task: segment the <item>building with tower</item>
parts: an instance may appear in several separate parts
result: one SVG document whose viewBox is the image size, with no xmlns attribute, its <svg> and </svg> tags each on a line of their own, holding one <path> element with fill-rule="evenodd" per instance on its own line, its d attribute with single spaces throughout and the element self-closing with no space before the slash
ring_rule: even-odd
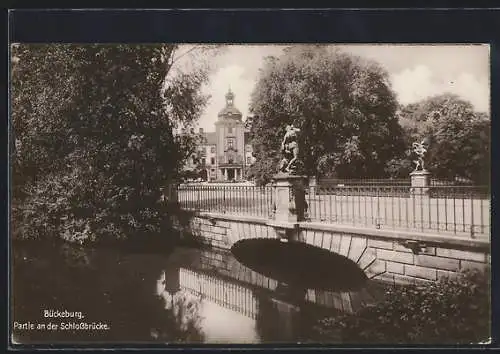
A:
<svg viewBox="0 0 500 354">
<path fill-rule="evenodd" d="M 208 181 L 239 181 L 244 180 L 248 169 L 254 161 L 251 144 L 249 142 L 249 133 L 246 129 L 242 118 L 242 114 L 234 104 L 235 94 L 229 89 L 225 96 L 226 102 L 225 106 L 218 114 L 217 120 L 215 123 L 215 132 L 205 132 L 200 128 L 199 133 L 202 139 L 202 143 L 198 147 L 198 155 L 193 158 L 189 164 L 193 167 L 197 162 L 197 167 L 202 169 L 201 178 Z"/>
</svg>

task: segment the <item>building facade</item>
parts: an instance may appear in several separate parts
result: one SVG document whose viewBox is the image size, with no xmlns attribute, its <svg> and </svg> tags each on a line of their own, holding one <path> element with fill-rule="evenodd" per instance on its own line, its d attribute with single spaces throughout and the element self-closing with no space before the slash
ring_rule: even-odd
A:
<svg viewBox="0 0 500 354">
<path fill-rule="evenodd" d="M 198 161 L 202 170 L 202 179 L 209 181 L 240 181 L 245 180 L 246 173 L 248 169 L 254 161 L 251 144 L 249 142 L 249 134 L 245 127 L 242 117 L 242 113 L 237 109 L 234 103 L 235 95 L 230 89 L 225 96 L 226 102 L 225 106 L 218 114 L 217 120 L 215 123 L 215 132 L 205 132 L 200 128 L 199 133 L 202 138 L 202 142 L 198 147 Z"/>
</svg>

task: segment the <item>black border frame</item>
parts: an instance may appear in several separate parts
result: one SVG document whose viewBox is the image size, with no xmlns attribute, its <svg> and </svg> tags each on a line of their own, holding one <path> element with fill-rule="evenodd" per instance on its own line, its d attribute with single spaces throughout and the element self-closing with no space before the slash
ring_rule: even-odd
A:
<svg viewBox="0 0 500 354">
<path fill-rule="evenodd" d="M 390 8 L 390 4 L 377 8 L 367 8 L 374 4 L 366 1 L 351 2 L 351 6 L 357 3 L 359 8 L 315 9 L 279 9 L 275 8 L 247 9 L 242 8 L 200 9 L 80 9 L 76 10 L 14 9 L 4 13 L 8 32 L 7 42 L 77 42 L 81 43 L 128 42 L 172 42 L 193 43 L 200 42 L 223 43 L 309 43 L 313 42 L 342 43 L 490 43 L 492 151 L 492 160 L 496 161 L 498 157 L 498 145 L 495 132 L 499 131 L 497 113 L 500 107 L 500 101 L 494 99 L 499 92 L 500 80 L 500 8 L 449 8 L 449 1 L 434 2 L 434 8 Z M 499 241 L 492 236 L 491 244 L 492 257 L 492 345 L 463 346 L 459 348 L 494 348 L 499 346 L 500 282 L 496 273 Z M 492 183 L 498 179 L 498 166 L 492 164 L 491 178 L 492 184 L 492 235 L 497 231 L 497 221 L 494 217 L 497 208 L 498 186 Z M 321 349 L 344 348 L 323 345 L 310 347 L 289 345 L 282 346 L 258 345 L 251 348 L 280 349 Z M 7 144 L 9 123 L 8 98 L 5 94 L 5 117 L 3 121 L 2 138 Z M 144 347 L 138 344 L 137 348 L 175 349 L 200 348 L 192 345 L 148 345 Z M 12 349 L 59 348 L 57 345 L 31 346 L 9 344 Z M 8 168 L 6 168 L 7 183 L 2 184 L 6 211 L 8 211 Z M 85 345 L 85 348 L 134 348 L 133 346 Z M 208 345 L 201 348 L 249 348 L 240 346 L 228 346 Z M 6 273 L 8 279 L 9 241 L 5 254 Z M 422 348 L 430 349 L 430 347 L 404 347 L 384 346 L 385 349 Z M 8 234 L 8 218 L 5 222 L 6 240 L 10 241 Z M 470 6 L 484 5 L 484 2 L 468 2 Z M 8 166 L 8 153 L 4 152 L 5 166 Z M 7 75 L 4 81 L 8 86 L 8 71 L 4 71 Z M 453 5 L 465 5 L 462 0 Z M 353 350 L 356 346 L 344 346 Z M 9 343 L 10 330 L 6 336 Z M 7 295 L 7 309 L 10 308 Z M 66 344 L 60 348 L 68 348 Z M 457 347 L 441 347 L 449 349 Z"/>
</svg>

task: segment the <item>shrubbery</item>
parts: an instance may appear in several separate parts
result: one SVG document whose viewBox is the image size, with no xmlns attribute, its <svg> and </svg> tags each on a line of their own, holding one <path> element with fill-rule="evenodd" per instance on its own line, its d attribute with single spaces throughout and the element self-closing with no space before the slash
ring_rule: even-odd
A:
<svg viewBox="0 0 500 354">
<path fill-rule="evenodd" d="M 489 272 L 469 271 L 456 279 L 443 279 L 438 282 L 429 284 L 388 287 L 385 293 L 385 299 L 379 304 L 363 308 L 355 314 L 324 318 L 315 326 L 314 331 L 319 341 L 337 340 L 340 335 L 343 343 L 370 344 L 435 344 L 476 343 L 487 341 L 490 336 L 490 282 Z"/>
<path fill-rule="evenodd" d="M 12 89 L 12 137 L 14 142 L 11 147 L 12 177 L 12 223 L 13 237 L 17 239 L 47 239 L 56 238 L 79 243 L 127 240 L 144 244 L 156 237 L 164 239 L 171 229 L 165 204 L 162 200 L 161 187 L 176 177 L 186 158 L 195 147 L 195 139 L 190 135 L 176 135 L 175 130 L 182 125 L 188 126 L 199 117 L 208 97 L 200 92 L 208 77 L 208 69 L 201 65 L 185 73 L 173 66 L 178 45 L 100 45 L 49 44 L 39 45 L 24 44 L 13 46 Z"/>
</svg>

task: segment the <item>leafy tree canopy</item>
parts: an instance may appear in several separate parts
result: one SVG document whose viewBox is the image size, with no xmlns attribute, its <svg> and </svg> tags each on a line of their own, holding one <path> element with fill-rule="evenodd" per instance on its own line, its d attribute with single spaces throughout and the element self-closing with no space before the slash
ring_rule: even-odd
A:
<svg viewBox="0 0 500 354">
<path fill-rule="evenodd" d="M 471 103 L 454 94 L 442 94 L 402 107 L 400 114 L 400 123 L 403 128 L 408 147 L 415 141 L 420 141 L 426 137 L 430 143 L 426 164 L 426 168 L 432 172 L 433 176 L 444 179 L 453 180 L 457 178 L 467 179 L 479 184 L 488 184 L 490 167 L 490 135 L 491 125 L 487 113 L 475 111 Z"/>
<path fill-rule="evenodd" d="M 13 46 L 12 89 L 13 184 L 14 188 L 13 203 L 23 211 L 20 216 L 19 224 L 31 226 L 26 230 L 26 237 L 47 234 L 66 234 L 70 237 L 104 234 L 115 238 L 125 235 L 159 232 L 163 222 L 159 189 L 169 177 L 175 177 L 193 148 L 193 136 L 173 134 L 179 125 L 190 125 L 197 119 L 208 98 L 200 93 L 200 89 L 207 79 L 207 69 L 204 65 L 185 72 L 176 69 L 175 58 L 179 47 L 175 45 L 121 45 L 19 44 Z M 54 228 L 47 231 L 47 224 Z"/>
<path fill-rule="evenodd" d="M 301 129 L 299 141 L 301 149 L 301 155 L 307 175 L 325 175 L 343 177 L 380 177 L 385 175 L 387 164 L 390 159 L 403 153 L 404 147 L 400 126 L 395 115 L 397 104 L 394 92 L 391 90 L 387 73 L 376 63 L 338 51 L 331 51 L 326 46 L 288 47 L 280 58 L 270 57 L 266 59 L 251 98 L 251 111 L 254 115 L 251 126 L 251 138 L 257 160 L 249 174 L 265 184 L 276 171 L 279 158 L 279 146 L 287 124 L 293 124 Z"/>
</svg>

